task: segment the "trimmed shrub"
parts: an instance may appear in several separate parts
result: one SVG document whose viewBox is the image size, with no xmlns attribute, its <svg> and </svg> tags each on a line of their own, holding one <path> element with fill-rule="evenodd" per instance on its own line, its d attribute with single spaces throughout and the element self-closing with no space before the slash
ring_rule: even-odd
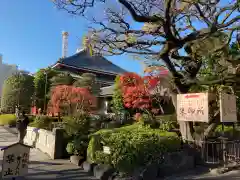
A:
<svg viewBox="0 0 240 180">
<path fill-rule="evenodd" d="M 166 115 L 156 116 L 156 120 L 160 123 L 160 127 L 159 128 L 164 131 L 169 131 L 169 130 L 178 128 L 178 126 L 176 114 L 171 114 L 173 115 Z"/>
<path fill-rule="evenodd" d="M 16 118 L 15 114 L 1 114 L 0 117 L 0 125 L 9 125 L 13 126 L 16 125 Z"/>
<path fill-rule="evenodd" d="M 34 121 L 31 123 L 30 122 L 30 126 L 31 126 L 43 129 L 50 130 L 51 130 L 52 122 L 53 122 L 57 119 L 49 116 L 43 115 L 38 115 L 40 116 L 36 116 Z"/>
<path fill-rule="evenodd" d="M 66 133 L 70 136 L 74 136 L 78 134 L 87 134 L 90 127 L 90 119 L 88 115 L 84 113 L 79 113 L 72 117 L 65 117 L 64 116 L 63 121 L 65 124 L 65 129 Z"/>
<path fill-rule="evenodd" d="M 79 113 L 78 113 L 73 117 L 64 117 L 63 120 L 65 124 L 65 126 L 64 128 L 68 136 L 68 141 L 71 142 L 67 145 L 66 149 L 69 154 L 70 154 L 71 151 L 69 150 L 74 149 L 72 153 L 75 155 L 80 155 L 84 157 L 86 157 L 86 153 L 88 145 L 88 135 L 90 128 L 90 118 L 88 114 L 81 112 Z"/>
<path fill-rule="evenodd" d="M 240 134 L 240 129 L 237 127 L 233 128 L 233 126 L 231 125 L 224 125 L 223 129 L 222 130 L 222 125 L 218 125 L 213 134 L 214 137 L 218 137 L 223 135 L 224 133 L 224 136 L 229 138 L 232 139 L 238 139 L 238 138 Z"/>
<path fill-rule="evenodd" d="M 119 171 L 129 173 L 133 171 L 136 168 L 147 165 L 149 163 L 157 163 L 160 161 L 163 154 L 169 152 L 173 152 L 181 148 L 181 141 L 175 133 L 165 132 L 158 129 L 151 129 L 150 126 L 143 126 L 138 123 L 132 125 L 111 130 L 101 130 L 93 134 L 89 143 L 88 150 L 88 160 L 95 163 L 101 163 L 105 164 L 112 165 Z M 105 154 L 103 151 L 103 146 L 109 146 L 112 154 Z"/>
<path fill-rule="evenodd" d="M 66 147 L 66 150 L 69 155 L 71 155 L 75 153 L 75 149 L 74 144 L 73 142 L 69 142 Z"/>
</svg>

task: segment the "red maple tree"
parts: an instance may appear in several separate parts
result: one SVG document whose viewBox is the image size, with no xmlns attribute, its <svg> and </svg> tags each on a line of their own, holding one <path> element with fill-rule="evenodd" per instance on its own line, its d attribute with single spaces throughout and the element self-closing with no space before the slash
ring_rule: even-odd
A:
<svg viewBox="0 0 240 180">
<path fill-rule="evenodd" d="M 143 110 L 147 110 L 151 109 L 152 101 L 149 91 L 149 86 L 148 79 L 146 78 L 144 78 L 135 73 L 125 73 L 120 77 L 120 81 L 122 90 L 123 99 L 125 107 L 130 108 Z"/>
<path fill-rule="evenodd" d="M 168 70 L 167 72 L 164 68 L 159 68 L 157 69 L 151 69 L 146 76 L 141 77 L 141 76 L 135 73 L 127 73 L 123 74 L 120 78 L 120 82 L 122 90 L 122 94 L 125 107 L 135 109 L 145 110 L 150 111 L 155 114 L 157 114 L 161 108 L 161 106 L 159 103 L 159 108 L 153 107 L 153 102 L 156 98 L 154 96 L 153 91 L 160 83 L 162 78 L 168 74 Z"/>
<path fill-rule="evenodd" d="M 63 108 L 67 109 L 68 110 L 68 114 L 70 114 L 77 110 L 81 110 L 86 112 L 90 112 L 96 105 L 96 98 L 91 94 L 87 88 L 83 88 L 71 86 L 63 85 L 59 85 L 54 88 L 51 93 L 51 98 L 49 102 L 48 111 L 50 113 L 57 114 L 55 113 L 60 113 Z"/>
</svg>

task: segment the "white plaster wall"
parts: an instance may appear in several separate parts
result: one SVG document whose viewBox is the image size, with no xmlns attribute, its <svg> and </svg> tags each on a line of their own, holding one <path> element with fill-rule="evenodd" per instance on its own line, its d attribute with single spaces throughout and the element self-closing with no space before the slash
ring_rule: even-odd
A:
<svg viewBox="0 0 240 180">
<path fill-rule="evenodd" d="M 18 69 L 16 65 L 12 65 L 4 64 L 3 61 L 1 54 L 0 57 L 0 97 L 1 99 L 3 85 L 4 81 L 10 76 L 18 71 Z"/>
<path fill-rule="evenodd" d="M 29 127 L 28 125 L 27 129 L 27 133 L 24 139 L 24 143 L 30 146 L 34 146 L 35 144 L 35 147 L 43 152 L 48 154 L 53 160 L 54 158 L 55 148 L 55 144 L 56 140 L 55 135 L 52 131 L 48 131 L 43 129 L 39 129 L 36 133 L 34 129 L 34 127 Z M 38 137 L 36 137 L 36 136 L 38 132 Z"/>
</svg>

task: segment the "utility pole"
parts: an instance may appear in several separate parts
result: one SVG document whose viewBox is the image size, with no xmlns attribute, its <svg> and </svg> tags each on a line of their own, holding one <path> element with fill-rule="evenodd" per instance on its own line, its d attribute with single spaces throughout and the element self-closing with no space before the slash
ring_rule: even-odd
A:
<svg viewBox="0 0 240 180">
<path fill-rule="evenodd" d="M 47 89 L 47 85 L 48 77 L 46 69 L 44 73 L 45 75 L 45 86 L 44 99 L 44 114 L 46 114 L 46 104 L 47 98 L 46 100 Z"/>
</svg>

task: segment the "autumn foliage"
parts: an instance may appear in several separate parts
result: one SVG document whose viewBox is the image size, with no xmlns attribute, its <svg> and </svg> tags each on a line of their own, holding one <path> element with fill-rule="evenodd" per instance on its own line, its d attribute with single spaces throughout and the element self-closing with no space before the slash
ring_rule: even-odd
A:
<svg viewBox="0 0 240 180">
<path fill-rule="evenodd" d="M 55 87 L 52 91 L 51 97 L 48 108 L 48 112 L 53 114 L 60 113 L 63 108 L 68 110 L 68 114 L 70 114 L 77 110 L 82 110 L 86 112 L 90 112 L 96 105 L 96 98 L 90 93 L 88 89 L 65 85 L 60 85 Z"/>
<path fill-rule="evenodd" d="M 127 73 L 123 74 L 120 78 L 120 86 L 121 88 L 124 105 L 127 108 L 133 109 L 146 110 L 150 111 L 155 114 L 159 112 L 160 108 L 162 112 L 162 110 L 159 99 L 161 99 L 161 97 L 156 98 L 156 96 L 160 96 L 155 94 L 155 90 L 162 85 L 165 86 L 165 78 L 169 75 L 169 71 L 163 67 L 161 66 L 157 66 L 148 68 L 144 71 L 145 75 L 143 77 L 135 73 Z M 159 103 L 157 107 L 155 106 L 156 102 Z M 161 83 L 163 80 L 163 84 Z"/>
<path fill-rule="evenodd" d="M 148 76 L 142 77 L 135 73 L 126 73 L 120 77 L 120 81 L 122 90 L 123 99 L 125 107 L 134 109 L 147 110 L 153 110 L 152 104 L 152 100 L 151 96 L 150 91 L 159 81 L 159 79 Z"/>
</svg>

